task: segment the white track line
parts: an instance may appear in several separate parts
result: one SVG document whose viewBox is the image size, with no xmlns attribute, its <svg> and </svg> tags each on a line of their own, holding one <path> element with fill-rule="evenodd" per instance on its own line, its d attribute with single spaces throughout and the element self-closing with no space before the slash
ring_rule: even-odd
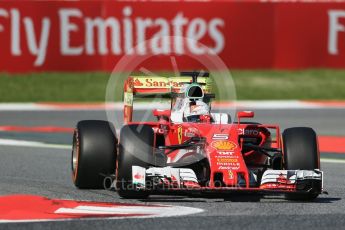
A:
<svg viewBox="0 0 345 230">
<path fill-rule="evenodd" d="M 321 158 L 321 162 L 326 163 L 332 163 L 341 164 L 345 164 L 345 159 L 337 159 L 325 158 Z"/>
<path fill-rule="evenodd" d="M 204 211 L 198 208 L 194 208 L 179 206 L 164 206 L 160 207 L 138 206 L 129 206 L 107 207 L 83 206 L 79 206 L 75 208 L 61 208 L 55 211 L 55 213 L 64 214 L 139 214 L 144 215 L 142 214 L 150 215 L 146 217 L 169 217 L 174 216 L 189 215 L 199 213 Z"/>
<path fill-rule="evenodd" d="M 108 207 L 97 207 L 83 206 L 79 206 L 75 208 L 61 208 L 55 211 L 55 213 L 66 214 L 114 214 L 148 214 L 141 216 L 135 216 L 117 217 L 83 218 L 82 220 L 98 220 L 107 219 L 105 220 L 114 219 L 134 219 L 138 218 L 141 219 L 152 218 L 169 217 L 191 215 L 199 213 L 204 212 L 204 209 L 182 206 L 172 206 L 150 207 L 145 206 L 129 207 L 116 207 L 112 208 Z M 23 220 L 8 220 L 4 219 L 0 220 L 0 223 L 15 223 L 38 222 L 46 222 L 66 221 L 81 220 L 81 219 L 71 218 L 66 218 L 62 219 L 45 219 Z"/>
<path fill-rule="evenodd" d="M 62 149 L 71 149 L 73 148 L 69 145 L 53 144 L 44 143 L 42 142 L 30 141 L 16 140 L 10 139 L 0 139 L 0 146 L 7 146 L 24 147 L 28 147 L 43 148 Z"/>
</svg>

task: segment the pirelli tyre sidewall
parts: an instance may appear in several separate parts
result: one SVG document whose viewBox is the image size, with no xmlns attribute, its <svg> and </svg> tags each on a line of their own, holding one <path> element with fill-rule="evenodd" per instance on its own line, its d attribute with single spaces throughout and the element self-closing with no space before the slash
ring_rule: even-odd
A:
<svg viewBox="0 0 345 230">
<path fill-rule="evenodd" d="M 319 152 L 318 148 L 317 135 L 313 129 L 308 127 L 298 127 L 294 128 L 289 128 L 284 131 L 282 136 L 283 142 L 284 164 L 285 169 L 290 170 L 309 170 L 320 169 L 320 161 Z M 286 198 L 292 200 L 311 200 L 315 199 L 318 195 L 318 193 L 312 192 L 308 194 L 290 194 L 286 195 Z"/>
<path fill-rule="evenodd" d="M 114 127 L 112 124 L 106 121 L 94 120 L 85 120 L 78 123 L 73 136 L 73 144 L 71 164 L 73 181 L 76 186 L 81 189 L 104 189 L 104 178 L 110 175 L 114 175 L 116 167 L 117 144 L 117 140 Z"/>
<path fill-rule="evenodd" d="M 116 188 L 119 195 L 123 198 L 145 198 L 149 196 L 149 191 L 139 190 L 132 185 L 132 166 L 138 166 L 142 167 L 147 168 L 153 164 L 153 156 L 154 134 L 152 127 L 145 125 L 125 125 L 121 130 L 120 135 L 119 152 L 117 162 L 117 175 Z"/>
</svg>

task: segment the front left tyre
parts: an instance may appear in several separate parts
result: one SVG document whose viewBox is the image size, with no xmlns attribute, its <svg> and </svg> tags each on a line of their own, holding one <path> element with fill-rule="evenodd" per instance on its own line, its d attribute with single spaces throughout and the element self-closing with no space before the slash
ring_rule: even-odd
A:
<svg viewBox="0 0 345 230">
<path fill-rule="evenodd" d="M 289 128 L 284 131 L 282 136 L 283 142 L 284 160 L 285 170 L 311 170 L 320 169 L 320 160 L 318 147 L 317 136 L 316 132 L 312 128 L 304 127 L 297 127 L 293 128 Z M 318 195 L 320 191 L 314 191 L 314 189 L 310 189 L 312 190 L 306 194 L 287 194 L 286 198 L 290 200 L 300 200 L 309 201 L 315 199 Z"/>
<path fill-rule="evenodd" d="M 72 176 L 75 186 L 81 189 L 100 189 L 105 188 L 104 179 L 110 175 L 114 175 L 116 170 L 117 140 L 115 130 L 113 125 L 107 121 L 95 120 L 86 120 L 78 122 L 78 123 L 73 136 L 73 145 L 71 162 L 72 172 Z"/>
</svg>

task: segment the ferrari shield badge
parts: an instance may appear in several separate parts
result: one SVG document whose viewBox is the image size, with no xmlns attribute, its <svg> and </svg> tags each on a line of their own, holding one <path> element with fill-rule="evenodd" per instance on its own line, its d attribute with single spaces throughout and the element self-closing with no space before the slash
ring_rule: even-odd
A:
<svg viewBox="0 0 345 230">
<path fill-rule="evenodd" d="M 178 129 L 178 143 L 181 144 L 182 143 L 182 139 L 183 131 L 182 126 L 179 126 Z"/>
</svg>

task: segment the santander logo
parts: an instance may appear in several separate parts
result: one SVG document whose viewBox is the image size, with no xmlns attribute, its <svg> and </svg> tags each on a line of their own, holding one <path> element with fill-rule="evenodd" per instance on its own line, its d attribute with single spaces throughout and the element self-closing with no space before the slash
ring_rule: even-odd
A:
<svg viewBox="0 0 345 230">
<path fill-rule="evenodd" d="M 75 7 L 57 7 L 54 14 L 38 18 L 34 15 L 26 15 L 17 8 L 0 8 L 0 36 L 10 36 L 9 52 L 14 56 L 20 56 L 29 54 L 35 57 L 33 65 L 37 67 L 44 65 L 48 53 L 58 45 L 59 56 L 79 56 L 112 55 L 116 56 L 127 55 L 169 55 L 173 53 L 179 55 L 190 53 L 198 55 L 212 54 L 216 55 L 223 51 L 225 44 L 224 32 L 225 26 L 224 20 L 217 17 L 205 19 L 201 17 L 187 17 L 183 11 L 177 11 L 173 17 L 166 17 L 163 11 L 161 16 L 152 17 L 149 13 L 143 15 L 130 6 L 124 6 L 120 11 L 116 11 L 112 16 L 89 16 L 83 9 Z M 207 50 L 197 44 L 206 40 Z M 187 42 L 183 37 L 188 38 Z"/>
</svg>

